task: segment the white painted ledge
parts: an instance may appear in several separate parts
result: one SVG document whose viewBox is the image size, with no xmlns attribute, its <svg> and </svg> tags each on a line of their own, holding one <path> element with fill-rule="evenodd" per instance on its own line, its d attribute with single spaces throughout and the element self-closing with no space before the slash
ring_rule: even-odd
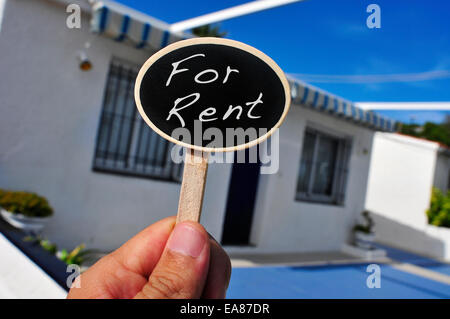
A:
<svg viewBox="0 0 450 319">
<path fill-rule="evenodd" d="M 343 244 L 341 248 L 342 252 L 352 256 L 360 258 L 367 261 L 377 261 L 384 260 L 386 257 L 386 251 L 382 249 L 379 249 L 367 250 L 354 246 L 346 244 Z"/>
<path fill-rule="evenodd" d="M 65 298 L 67 294 L 65 290 L 61 287 L 38 266 L 32 261 L 7 239 L 0 233 L 0 299 L 35 299 L 39 298 L 48 299 L 60 299 Z"/>
</svg>

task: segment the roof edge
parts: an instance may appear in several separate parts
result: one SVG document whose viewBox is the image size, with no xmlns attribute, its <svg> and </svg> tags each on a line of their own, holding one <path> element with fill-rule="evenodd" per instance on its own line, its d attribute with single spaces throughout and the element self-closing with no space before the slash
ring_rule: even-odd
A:
<svg viewBox="0 0 450 319">
<path fill-rule="evenodd" d="M 368 110 L 364 110 L 356 105 L 355 103 L 307 83 L 291 76 L 287 76 L 291 87 L 291 93 L 292 103 L 307 107 L 333 115 L 353 122 L 358 125 L 372 129 L 382 131 L 393 132 L 398 131 L 400 127 L 400 123 L 372 111 Z"/>
</svg>

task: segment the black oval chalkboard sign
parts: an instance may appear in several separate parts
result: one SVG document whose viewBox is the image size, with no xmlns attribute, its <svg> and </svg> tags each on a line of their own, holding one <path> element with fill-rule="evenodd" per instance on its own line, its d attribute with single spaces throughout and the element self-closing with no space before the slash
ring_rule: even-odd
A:
<svg viewBox="0 0 450 319">
<path fill-rule="evenodd" d="M 148 125 L 163 137 L 173 142 L 192 149 L 206 151 L 233 151 L 243 149 L 258 144 L 267 138 L 280 126 L 288 111 L 290 103 L 289 85 L 282 70 L 265 54 L 250 46 L 233 40 L 214 38 L 195 38 L 174 43 L 159 51 L 148 59 L 142 67 L 136 79 L 135 98 L 139 112 Z"/>
</svg>

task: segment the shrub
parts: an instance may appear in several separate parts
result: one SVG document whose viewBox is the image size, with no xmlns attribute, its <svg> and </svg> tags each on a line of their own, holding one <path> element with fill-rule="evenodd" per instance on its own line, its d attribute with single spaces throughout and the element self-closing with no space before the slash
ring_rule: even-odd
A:
<svg viewBox="0 0 450 319">
<path fill-rule="evenodd" d="M 28 217 L 47 217 L 53 215 L 53 210 L 46 199 L 34 193 L 30 193 L 22 191 L 6 191 L 0 189 L 0 207 L 14 214 L 21 214 Z"/>
<path fill-rule="evenodd" d="M 449 227 L 450 229 L 450 192 L 449 190 L 445 196 L 442 191 L 437 188 L 432 188 L 432 194 L 430 203 L 430 207 L 426 212 L 428 219 L 429 224 L 436 225 L 434 226 Z"/>
</svg>

